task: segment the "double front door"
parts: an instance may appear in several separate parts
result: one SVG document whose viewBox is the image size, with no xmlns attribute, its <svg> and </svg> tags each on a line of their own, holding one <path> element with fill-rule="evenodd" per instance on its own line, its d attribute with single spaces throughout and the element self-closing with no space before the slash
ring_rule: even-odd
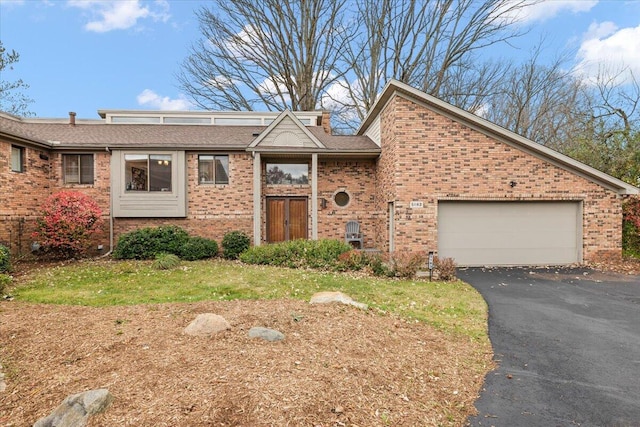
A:
<svg viewBox="0 0 640 427">
<path fill-rule="evenodd" d="M 267 212 L 266 216 L 267 222 L 267 241 L 271 243 L 276 242 L 299 239 L 307 239 L 308 235 L 308 199 L 305 197 L 268 197 L 266 200 Z"/>
</svg>

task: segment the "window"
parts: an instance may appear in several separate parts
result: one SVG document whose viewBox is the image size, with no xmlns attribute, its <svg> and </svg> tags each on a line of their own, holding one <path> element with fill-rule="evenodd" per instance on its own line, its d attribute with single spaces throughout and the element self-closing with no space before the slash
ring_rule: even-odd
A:
<svg viewBox="0 0 640 427">
<path fill-rule="evenodd" d="M 228 155 L 198 155 L 198 179 L 201 184 L 229 184 L 229 160 Z"/>
<path fill-rule="evenodd" d="M 15 172 L 24 172 L 24 149 L 25 148 L 11 145 L 11 170 Z"/>
<path fill-rule="evenodd" d="M 126 191 L 145 192 L 168 191 L 172 191 L 172 155 L 168 154 L 125 154 L 125 173 Z"/>
<path fill-rule="evenodd" d="M 308 184 L 308 164 L 273 164 L 267 163 L 267 171 L 266 176 L 267 184 L 286 184 L 293 185 Z"/>
<path fill-rule="evenodd" d="M 349 194 L 345 191 L 338 191 L 334 196 L 334 201 L 338 207 L 343 207 L 347 206 L 350 200 L 350 198 Z"/>
<path fill-rule="evenodd" d="M 94 161 L 93 154 L 65 154 L 63 157 L 63 166 L 64 184 L 94 184 Z"/>
</svg>

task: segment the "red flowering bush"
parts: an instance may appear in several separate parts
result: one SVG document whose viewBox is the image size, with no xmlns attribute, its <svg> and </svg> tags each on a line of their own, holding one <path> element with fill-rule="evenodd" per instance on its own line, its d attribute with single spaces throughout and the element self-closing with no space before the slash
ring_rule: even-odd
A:
<svg viewBox="0 0 640 427">
<path fill-rule="evenodd" d="M 37 240 L 44 252 L 60 258 L 70 258 L 85 253 L 88 247 L 91 237 L 99 232 L 101 224 L 101 210 L 95 201 L 83 193 L 72 191 L 65 191 L 50 195 L 41 207 L 42 211 L 41 215 L 37 220 L 37 230 L 33 234 L 33 238 Z"/>
<path fill-rule="evenodd" d="M 623 250 L 628 254 L 633 256 L 640 257 L 640 197 L 633 197 L 626 200 L 623 204 Z"/>
</svg>

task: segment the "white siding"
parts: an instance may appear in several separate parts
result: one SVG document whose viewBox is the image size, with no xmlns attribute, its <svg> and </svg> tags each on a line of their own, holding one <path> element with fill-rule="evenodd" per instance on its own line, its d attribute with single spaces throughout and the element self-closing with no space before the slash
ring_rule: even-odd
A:
<svg viewBox="0 0 640 427">
<path fill-rule="evenodd" d="M 365 133 L 365 136 L 369 137 L 371 140 L 379 146 L 381 146 L 380 133 L 380 116 L 377 116 L 369 127 Z"/>
</svg>

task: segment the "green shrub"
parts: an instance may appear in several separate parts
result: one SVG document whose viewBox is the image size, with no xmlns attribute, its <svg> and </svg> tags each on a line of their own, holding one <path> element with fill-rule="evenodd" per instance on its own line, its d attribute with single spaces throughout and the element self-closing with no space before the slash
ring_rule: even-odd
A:
<svg viewBox="0 0 640 427">
<path fill-rule="evenodd" d="M 340 264 L 339 257 L 344 253 L 352 250 L 351 246 L 339 240 L 325 239 L 316 241 L 310 240 L 296 240 L 253 247 L 249 249 L 240 255 L 240 260 L 249 264 L 255 264 L 279 266 L 294 268 L 300 267 L 305 268 L 338 269 Z"/>
<path fill-rule="evenodd" d="M 191 237 L 180 247 L 178 255 L 185 260 L 191 261 L 215 257 L 218 253 L 218 245 L 216 241 L 196 236 L 195 237 Z"/>
<path fill-rule="evenodd" d="M 7 287 L 12 281 L 12 277 L 6 274 L 4 274 L 0 273 L 0 295 L 4 295 L 5 291 Z"/>
<path fill-rule="evenodd" d="M 249 249 L 250 245 L 250 239 L 248 235 L 243 232 L 239 231 L 232 231 L 225 234 L 222 241 L 223 254 L 224 258 L 229 259 L 238 259 L 240 255 L 244 252 Z"/>
<path fill-rule="evenodd" d="M 386 277 L 391 277 L 395 274 L 390 267 L 388 259 L 388 255 L 377 253 L 367 255 L 367 264 L 372 273 L 377 276 Z"/>
<path fill-rule="evenodd" d="M 0 273 L 3 273 L 11 271 L 10 253 L 9 249 L 5 246 L 4 245 L 0 245 Z"/>
<path fill-rule="evenodd" d="M 179 227 L 170 225 L 171 226 L 149 227 L 136 230 L 123 234 L 119 239 L 113 253 L 114 258 L 119 259 L 152 259 L 158 254 L 164 252 L 179 255 L 182 247 L 187 243 L 190 238 L 187 232 L 183 229 Z"/>
<path fill-rule="evenodd" d="M 167 270 L 172 269 L 176 267 L 180 264 L 180 259 L 177 255 L 166 253 L 161 253 L 156 255 L 155 259 L 152 265 L 153 268 L 159 270 Z"/>
</svg>

